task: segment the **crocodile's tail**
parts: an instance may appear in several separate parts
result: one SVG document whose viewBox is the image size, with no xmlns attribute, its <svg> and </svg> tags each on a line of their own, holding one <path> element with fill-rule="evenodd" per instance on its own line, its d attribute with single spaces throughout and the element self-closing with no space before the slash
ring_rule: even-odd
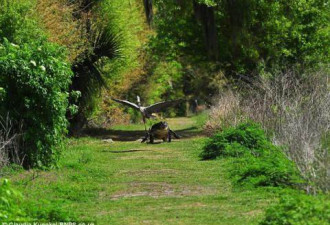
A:
<svg viewBox="0 0 330 225">
<path fill-rule="evenodd" d="M 181 137 L 173 131 L 171 130 L 169 130 L 171 134 L 173 134 L 174 137 L 178 139 L 182 138 Z"/>
<path fill-rule="evenodd" d="M 148 134 L 147 132 L 144 138 L 142 139 L 141 143 L 143 143 L 148 140 L 149 136 L 150 128 Z"/>
</svg>

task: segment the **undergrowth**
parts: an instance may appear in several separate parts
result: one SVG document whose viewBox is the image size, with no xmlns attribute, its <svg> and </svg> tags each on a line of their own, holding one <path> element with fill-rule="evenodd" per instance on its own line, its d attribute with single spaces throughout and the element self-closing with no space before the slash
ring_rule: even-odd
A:
<svg viewBox="0 0 330 225">
<path fill-rule="evenodd" d="M 262 225 L 296 225 L 300 224 L 319 225 L 327 224 L 330 220 L 330 207 L 329 196 L 321 194 L 317 196 L 311 196 L 300 192 L 295 187 L 305 181 L 303 181 L 294 163 L 288 159 L 279 147 L 272 144 L 259 124 L 251 122 L 240 123 L 237 127 L 225 128 L 222 132 L 218 132 L 208 139 L 204 146 L 203 151 L 200 155 L 203 159 L 229 158 L 233 159 L 228 170 L 232 182 L 234 186 L 246 188 L 261 187 L 280 187 L 283 193 L 279 203 L 266 210 L 266 214 L 264 218 L 260 223 Z"/>
<path fill-rule="evenodd" d="M 237 127 L 231 127 L 217 133 L 206 141 L 203 151 L 200 155 L 203 160 L 230 157 L 234 158 L 229 170 L 233 183 L 238 185 L 257 186 L 294 186 L 300 182 L 299 176 L 295 166 L 290 160 L 288 160 L 279 147 L 272 144 L 265 134 L 260 125 L 252 122 L 240 123 Z"/>
<path fill-rule="evenodd" d="M 265 218 L 263 220 L 260 224 L 263 225 L 281 225 L 285 224 L 296 225 L 300 224 L 317 225 L 324 225 L 329 224 L 330 218 L 330 204 L 329 197 L 322 195 L 316 196 L 312 196 L 300 194 L 291 194 L 283 196 L 279 202 L 280 203 L 268 209 L 267 209 Z"/>
<path fill-rule="evenodd" d="M 60 206 L 56 206 L 56 204 L 52 204 L 49 202 L 42 201 L 42 205 L 39 206 L 25 200 L 22 194 L 18 191 L 13 188 L 8 180 L 4 179 L 0 185 L 0 221 L 14 221 L 18 222 L 23 221 L 54 222 L 62 221 L 63 222 L 67 222 L 72 221 L 76 219 L 76 217 L 63 210 Z"/>
</svg>

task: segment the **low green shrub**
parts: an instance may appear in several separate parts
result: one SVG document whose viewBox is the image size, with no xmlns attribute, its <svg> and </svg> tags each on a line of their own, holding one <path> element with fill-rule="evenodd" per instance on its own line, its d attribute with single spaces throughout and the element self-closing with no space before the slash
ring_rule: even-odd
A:
<svg viewBox="0 0 330 225">
<path fill-rule="evenodd" d="M 24 201 L 23 195 L 18 191 L 11 187 L 10 182 L 6 179 L 0 183 L 0 221 L 19 221 L 58 222 L 58 221 L 65 222 L 73 221 L 77 219 L 76 216 L 71 214 L 63 209 L 59 204 L 41 201 L 43 203 L 39 205 L 31 202 Z"/>
<path fill-rule="evenodd" d="M 0 185 L 0 221 L 25 221 L 29 219 L 30 219 L 27 215 L 25 211 L 20 205 L 22 201 L 22 197 L 21 193 L 13 189 L 9 183 L 7 179 L 4 179 Z"/>
<path fill-rule="evenodd" d="M 293 162 L 289 161 L 283 153 L 278 150 L 269 155 L 261 157 L 247 156 L 235 160 L 230 169 L 230 174 L 235 184 L 255 187 L 262 186 L 270 186 L 277 187 L 294 186 L 301 182 L 301 179 L 297 170 Z"/>
<path fill-rule="evenodd" d="M 208 140 L 205 145 L 201 154 L 202 159 L 214 159 L 220 157 L 233 157 L 234 159 L 229 171 L 234 183 L 240 185 L 255 186 L 292 186 L 301 182 L 299 174 L 293 162 L 290 161 L 284 154 L 279 147 L 273 145 L 267 138 L 260 125 L 252 122 L 248 122 L 240 124 L 236 127 L 231 127 L 217 133 Z"/>
<path fill-rule="evenodd" d="M 61 207 L 61 203 L 51 202 L 53 203 L 43 201 L 41 205 L 32 204 L 32 203 L 27 204 L 28 208 L 28 213 L 33 219 L 33 221 L 44 222 L 60 222 L 58 221 L 64 222 L 68 222 L 77 220 L 76 216 L 66 211 Z"/>
<path fill-rule="evenodd" d="M 294 195 L 286 195 L 280 199 L 279 204 L 267 209 L 265 218 L 260 223 L 260 225 L 300 225 L 304 224 L 313 225 L 328 225 L 330 220 L 330 201 L 329 196 L 317 195 L 319 196 L 312 196 L 301 194 L 296 194 Z"/>
<path fill-rule="evenodd" d="M 210 159 L 214 159 L 220 156 L 225 157 L 231 156 L 232 157 L 236 157 L 241 156 L 245 154 L 250 153 L 254 155 L 259 155 L 264 153 L 264 152 L 274 148 L 271 142 L 270 143 L 264 132 L 261 128 L 260 125 L 252 122 L 248 122 L 240 124 L 236 127 L 232 127 L 228 128 L 221 132 L 219 132 L 212 136 L 206 143 L 200 156 L 203 160 Z"/>
</svg>

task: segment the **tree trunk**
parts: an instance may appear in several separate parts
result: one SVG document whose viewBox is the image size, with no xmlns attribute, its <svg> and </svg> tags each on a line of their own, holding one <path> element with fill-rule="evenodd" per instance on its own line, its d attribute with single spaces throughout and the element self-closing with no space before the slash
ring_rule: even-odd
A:
<svg viewBox="0 0 330 225">
<path fill-rule="evenodd" d="M 152 1 L 153 0 L 143 0 L 144 2 L 145 13 L 146 15 L 147 21 L 150 27 L 151 25 L 151 24 L 153 17 Z"/>
<path fill-rule="evenodd" d="M 208 57 L 213 60 L 218 60 L 219 56 L 218 41 L 216 27 L 214 12 L 214 7 L 210 7 L 204 4 L 200 4 L 195 1 L 197 0 L 194 0 L 193 4 L 194 8 L 194 13 L 197 21 L 200 21 L 203 27 L 205 44 L 207 52 Z"/>
</svg>

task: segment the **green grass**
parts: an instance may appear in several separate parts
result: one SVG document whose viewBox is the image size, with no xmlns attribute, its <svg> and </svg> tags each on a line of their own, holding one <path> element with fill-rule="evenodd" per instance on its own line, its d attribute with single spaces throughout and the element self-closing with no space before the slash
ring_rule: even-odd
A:
<svg viewBox="0 0 330 225">
<path fill-rule="evenodd" d="M 99 225 L 130 224 L 185 224 L 189 225 L 226 224 L 257 224 L 262 218 L 267 207 L 277 202 L 279 193 L 273 189 L 262 189 L 240 190 L 234 189 L 228 179 L 227 166 L 231 163 L 229 159 L 210 161 L 201 161 L 199 157 L 205 138 L 199 134 L 200 127 L 196 125 L 200 119 L 192 118 L 185 118 L 169 119 L 168 121 L 173 130 L 191 131 L 184 138 L 170 143 L 152 144 L 142 144 L 136 141 L 115 141 L 115 143 L 107 143 L 98 138 L 89 138 L 69 139 L 58 169 L 49 171 L 30 171 L 14 173 L 9 177 L 14 187 L 22 191 L 28 202 L 35 207 L 42 207 L 46 204 L 52 204 L 60 207 L 84 221 L 88 220 L 97 221 Z M 134 129 L 143 130 L 143 125 L 129 126 Z M 119 126 L 115 129 L 123 130 L 128 128 L 124 126 Z"/>
</svg>

